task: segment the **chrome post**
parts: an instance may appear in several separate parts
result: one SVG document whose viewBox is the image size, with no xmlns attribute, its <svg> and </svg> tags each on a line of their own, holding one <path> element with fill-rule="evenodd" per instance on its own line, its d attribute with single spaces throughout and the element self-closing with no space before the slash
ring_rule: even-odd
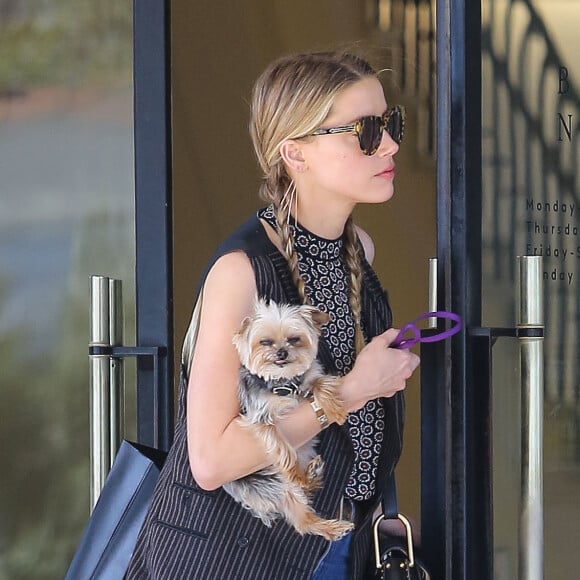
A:
<svg viewBox="0 0 580 580">
<path fill-rule="evenodd" d="M 437 274 L 438 258 L 429 258 L 429 271 L 428 286 L 429 290 L 428 303 L 428 312 L 432 312 L 437 311 Z M 434 318 L 429 318 L 427 324 L 429 328 L 437 328 L 437 319 L 433 317 Z"/>
<path fill-rule="evenodd" d="M 520 337 L 521 392 L 522 412 L 521 443 L 521 484 L 519 574 L 520 580 L 542 580 L 543 574 L 543 327 L 542 257 L 538 256 L 518 256 L 518 307 L 517 328 L 521 329 L 542 331 L 537 337 Z"/>
<path fill-rule="evenodd" d="M 110 406 L 109 412 L 110 438 L 109 448 L 110 454 L 110 466 L 112 465 L 124 434 L 124 359 L 112 356 L 110 360 L 110 390 L 109 394 Z M 122 281 L 117 279 L 109 279 L 109 313 L 110 345 L 120 347 L 123 343 L 123 310 Z"/>
<path fill-rule="evenodd" d="M 109 411 L 110 403 L 110 360 L 108 355 L 89 355 L 90 381 L 90 511 L 94 508 L 110 468 Z M 90 333 L 89 346 L 104 347 L 110 346 L 109 299 L 109 279 L 102 276 L 90 276 Z"/>
</svg>

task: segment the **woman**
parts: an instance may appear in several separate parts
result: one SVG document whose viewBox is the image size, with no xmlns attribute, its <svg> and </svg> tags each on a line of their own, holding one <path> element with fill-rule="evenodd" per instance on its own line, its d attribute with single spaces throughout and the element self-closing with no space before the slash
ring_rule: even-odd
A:
<svg viewBox="0 0 580 580">
<path fill-rule="evenodd" d="M 339 53 L 315 53 L 282 58 L 271 64 L 259 78 L 253 90 L 250 131 L 264 178 L 260 193 L 269 205 L 248 221 L 219 248 L 203 279 L 201 317 L 194 354 L 185 352 L 174 443 L 160 478 L 130 566 L 127 578 L 287 580 L 361 578 L 371 546 L 370 531 L 373 512 L 379 501 L 383 478 L 392 470 L 400 455 L 404 405 L 401 391 L 418 365 L 417 355 L 388 347 L 398 332 L 391 328 L 391 314 L 387 298 L 370 266 L 374 251 L 371 238 L 354 224 L 351 215 L 357 203 L 382 203 L 393 197 L 394 163 L 403 129 L 402 109 L 388 109 L 381 83 L 368 63 L 355 55 Z M 313 508 L 324 517 L 349 517 L 356 528 L 344 538 L 332 544 L 315 535 L 301 536 L 281 520 L 268 528 L 224 492 L 220 486 L 268 466 L 266 449 L 235 421 L 240 412 L 237 391 L 239 360 L 231 338 L 252 310 L 256 294 L 280 302 L 308 302 L 330 313 L 333 320 L 324 328 L 319 357 L 327 372 L 344 376 L 340 394 L 350 412 L 345 426 L 323 424 L 307 400 L 277 426 L 296 449 L 316 435 L 320 440 L 319 451 L 325 462 L 323 488 L 314 496 Z"/>
</svg>

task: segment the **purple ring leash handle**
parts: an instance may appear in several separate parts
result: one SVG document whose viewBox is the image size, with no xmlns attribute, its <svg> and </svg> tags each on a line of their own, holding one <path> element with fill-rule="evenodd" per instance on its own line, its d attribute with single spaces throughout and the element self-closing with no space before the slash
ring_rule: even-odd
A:
<svg viewBox="0 0 580 580">
<path fill-rule="evenodd" d="M 389 346 L 390 348 L 407 349 L 412 347 L 419 343 L 429 343 L 436 342 L 447 339 L 460 331 L 462 324 L 460 316 L 454 313 L 445 311 L 426 312 L 411 322 L 404 325 L 400 330 L 398 335 Z M 438 333 L 422 337 L 420 329 L 415 325 L 419 322 L 431 318 L 442 318 L 450 320 L 455 323 L 452 327 L 444 331 Z M 408 336 L 409 332 L 412 336 Z"/>
</svg>

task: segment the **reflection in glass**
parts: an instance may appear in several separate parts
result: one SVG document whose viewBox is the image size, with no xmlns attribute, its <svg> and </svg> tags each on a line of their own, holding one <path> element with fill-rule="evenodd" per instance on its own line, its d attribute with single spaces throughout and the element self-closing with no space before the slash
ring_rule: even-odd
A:
<svg viewBox="0 0 580 580">
<path fill-rule="evenodd" d="M 0 391 L 2 395 L 0 426 L 2 489 L 0 496 L 0 579 L 51 579 L 63 577 L 88 516 L 88 281 L 90 273 L 104 273 L 125 280 L 125 298 L 134 296 L 134 206 L 132 126 L 132 4 L 125 0 L 50 0 L 43 2 L 0 2 L 0 155 L 2 171 L 0 194 Z M 132 298 L 125 304 L 127 341 L 133 341 Z"/>
<path fill-rule="evenodd" d="M 544 305 L 546 332 L 545 349 L 544 454 L 545 564 L 547 580 L 574 575 L 580 563 L 580 554 L 571 544 L 580 531 L 580 395 L 579 383 L 580 354 L 577 348 L 580 317 L 580 215 L 577 210 L 580 205 L 580 137 L 577 133 L 580 110 L 580 71 L 577 58 L 580 42 L 572 24 L 580 19 L 580 3 L 555 0 L 482 0 L 483 28 L 482 62 L 483 72 L 483 155 L 484 215 L 483 232 L 484 254 L 484 321 L 489 326 L 513 326 L 515 310 L 514 271 L 516 255 L 543 255 Z M 499 540 L 510 525 L 508 512 L 502 512 L 495 521 L 496 563 L 507 566 L 510 559 Z M 500 482 L 501 452 L 494 462 L 496 504 L 504 505 L 509 500 L 510 482 Z M 505 431 L 505 401 L 494 408 L 494 428 Z M 493 390 L 512 389 L 509 380 L 498 378 Z M 509 442 L 520 436 L 512 422 L 509 429 Z"/>
</svg>

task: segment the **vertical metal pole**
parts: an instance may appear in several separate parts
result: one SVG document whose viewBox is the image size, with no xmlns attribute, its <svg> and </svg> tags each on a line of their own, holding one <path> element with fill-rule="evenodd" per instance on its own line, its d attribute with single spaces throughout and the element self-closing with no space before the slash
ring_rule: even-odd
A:
<svg viewBox="0 0 580 580">
<path fill-rule="evenodd" d="M 90 377 L 90 510 L 93 510 L 102 488 L 110 467 L 109 411 L 110 403 L 110 364 L 108 355 L 89 355 Z M 90 276 L 90 333 L 89 346 L 110 346 L 109 299 L 109 278 L 101 276 Z"/>
<path fill-rule="evenodd" d="M 154 431 L 159 433 L 159 447 L 169 450 L 173 435 L 174 380 L 173 369 L 173 289 L 172 207 L 171 66 L 171 0 L 134 0 L 134 95 L 136 259 L 136 342 L 140 345 L 159 345 L 166 353 L 160 358 L 156 386 L 153 365 L 148 357 L 137 358 L 137 436 L 139 443 L 154 445 Z"/>
<path fill-rule="evenodd" d="M 428 286 L 429 290 L 428 303 L 428 311 L 433 312 L 438 310 L 437 301 L 437 280 L 438 258 L 429 258 L 429 271 Z M 430 318 L 428 321 L 428 328 L 437 328 L 437 318 Z"/>
<path fill-rule="evenodd" d="M 539 332 L 537 337 L 519 338 L 520 345 L 522 420 L 522 436 L 520 527 L 519 580 L 543 580 L 543 306 L 542 283 L 542 258 L 538 256 L 518 256 L 518 314 L 517 327 L 526 329 L 531 335 L 536 328 Z"/>
<path fill-rule="evenodd" d="M 110 434 L 110 465 L 112 465 L 124 435 L 124 359 L 112 356 L 110 360 L 110 407 L 109 412 Z M 109 279 L 109 309 L 110 345 L 120 347 L 123 343 L 123 308 L 122 281 L 117 279 Z"/>
</svg>

